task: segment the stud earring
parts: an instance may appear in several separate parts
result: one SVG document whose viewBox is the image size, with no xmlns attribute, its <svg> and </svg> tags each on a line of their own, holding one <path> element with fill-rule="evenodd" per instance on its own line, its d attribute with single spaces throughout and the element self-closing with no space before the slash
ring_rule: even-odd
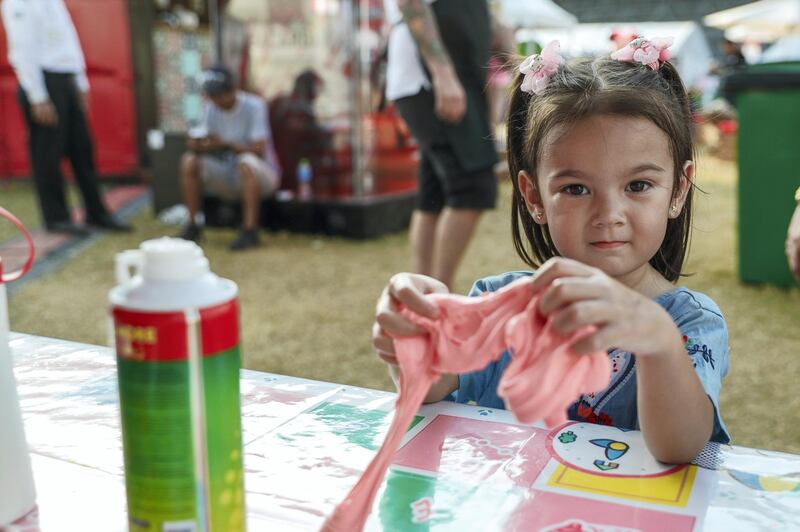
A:
<svg viewBox="0 0 800 532">
<path fill-rule="evenodd" d="M 671 209 L 671 213 L 673 216 L 677 214 L 678 212 L 678 206 L 676 205 L 672 205 Z"/>
</svg>

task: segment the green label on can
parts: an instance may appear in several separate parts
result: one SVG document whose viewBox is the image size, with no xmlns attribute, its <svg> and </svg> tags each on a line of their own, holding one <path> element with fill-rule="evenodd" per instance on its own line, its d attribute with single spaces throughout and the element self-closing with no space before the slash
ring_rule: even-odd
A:
<svg viewBox="0 0 800 532">
<path fill-rule="evenodd" d="M 193 437 L 195 428 L 192 417 L 189 360 L 172 335 L 181 328 L 175 326 L 175 319 L 183 320 L 182 334 L 186 335 L 185 320 L 182 313 L 152 314 L 114 310 L 117 335 L 117 362 L 130 530 L 137 532 L 193 532 L 201 530 L 200 524 L 206 522 L 210 532 L 239 532 L 245 529 L 239 377 L 241 358 L 237 334 L 227 338 L 236 341 L 235 345 L 212 338 L 208 340 L 203 330 L 203 354 L 199 362 L 202 374 L 205 439 L 199 448 Z M 208 354 L 206 346 L 220 347 L 226 343 L 229 348 Z M 171 346 L 169 354 L 160 357 L 159 347 Z M 201 312 L 202 327 L 209 327 L 208 316 Z M 145 344 L 131 343 L 128 335 Z M 204 455 L 196 456 L 195 452 L 204 448 Z"/>
</svg>

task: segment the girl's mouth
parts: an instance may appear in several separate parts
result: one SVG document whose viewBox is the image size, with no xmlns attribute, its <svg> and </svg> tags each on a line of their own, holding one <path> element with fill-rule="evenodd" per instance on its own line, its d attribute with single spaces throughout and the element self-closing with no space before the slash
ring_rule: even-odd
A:
<svg viewBox="0 0 800 532">
<path fill-rule="evenodd" d="M 599 249 L 614 249 L 622 246 L 626 244 L 626 241 L 594 241 L 596 242 L 591 242 L 590 245 Z"/>
</svg>

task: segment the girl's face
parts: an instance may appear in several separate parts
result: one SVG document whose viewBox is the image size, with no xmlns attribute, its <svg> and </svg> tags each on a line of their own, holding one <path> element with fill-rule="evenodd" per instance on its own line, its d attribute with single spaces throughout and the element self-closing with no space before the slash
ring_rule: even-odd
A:
<svg viewBox="0 0 800 532">
<path fill-rule="evenodd" d="M 691 160 L 684 164 L 685 179 L 681 179 L 674 198 L 673 164 L 668 136 L 647 118 L 612 115 L 595 115 L 580 121 L 569 128 L 553 128 L 545 137 L 537 170 L 538 184 L 523 170 L 518 177 L 520 188 L 535 223 L 547 224 L 554 244 L 560 254 L 598 268 L 627 285 L 636 288 L 660 275 L 647 263 L 656 254 L 664 239 L 668 219 L 677 217 L 682 210 L 694 171 Z"/>
</svg>

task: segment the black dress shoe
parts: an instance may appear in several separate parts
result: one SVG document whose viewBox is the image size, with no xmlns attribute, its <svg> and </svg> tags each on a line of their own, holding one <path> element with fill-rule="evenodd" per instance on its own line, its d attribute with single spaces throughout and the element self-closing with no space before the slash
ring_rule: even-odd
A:
<svg viewBox="0 0 800 532">
<path fill-rule="evenodd" d="M 87 228 L 76 225 L 70 222 L 50 222 L 45 225 L 47 231 L 49 232 L 62 233 L 81 238 L 89 236 L 91 233 Z"/>
<path fill-rule="evenodd" d="M 118 232 L 128 232 L 132 230 L 131 226 L 120 221 L 110 215 L 106 215 L 99 218 L 87 218 L 86 223 L 90 226 L 97 228 Z"/>
</svg>

